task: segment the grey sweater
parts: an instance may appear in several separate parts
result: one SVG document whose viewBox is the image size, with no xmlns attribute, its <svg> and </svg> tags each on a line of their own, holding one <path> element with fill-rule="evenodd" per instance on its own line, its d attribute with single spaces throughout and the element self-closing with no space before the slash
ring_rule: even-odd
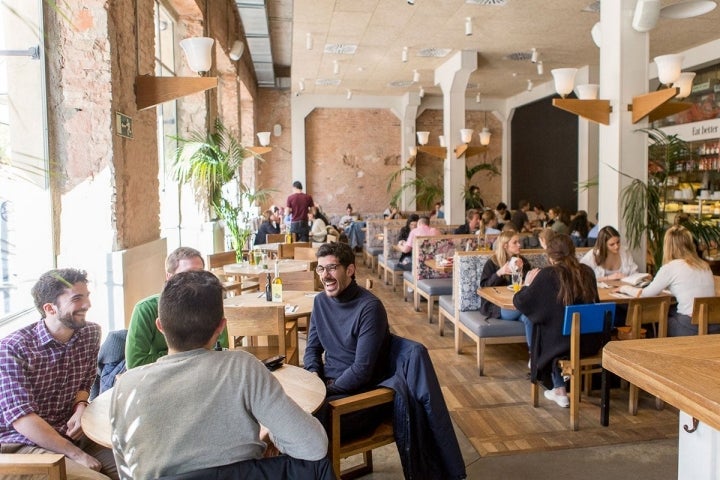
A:
<svg viewBox="0 0 720 480">
<path fill-rule="evenodd" d="M 255 357 L 243 351 L 221 352 L 198 349 L 162 357 L 155 363 L 132 369 L 119 378 L 112 396 L 111 411 L 113 451 L 121 479 L 155 479 L 160 476 L 183 473 L 261 457 L 266 446 L 259 438 L 260 422 L 270 431 L 273 441 L 281 452 L 300 459 L 319 460 L 327 453 L 327 437 L 321 424 L 288 397 L 277 380 Z"/>
</svg>

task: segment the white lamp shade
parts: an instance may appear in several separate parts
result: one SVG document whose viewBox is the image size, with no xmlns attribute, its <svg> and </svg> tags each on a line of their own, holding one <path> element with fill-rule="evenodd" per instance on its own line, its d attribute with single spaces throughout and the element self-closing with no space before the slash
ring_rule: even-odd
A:
<svg viewBox="0 0 720 480">
<path fill-rule="evenodd" d="M 439 145 L 442 147 L 446 147 L 446 144 L 444 135 L 440 135 L 438 138 L 439 142 Z"/>
<path fill-rule="evenodd" d="M 554 80 L 556 92 L 563 97 L 571 93 L 573 89 L 575 76 L 577 72 L 577 68 L 561 68 L 551 70 Z"/>
<path fill-rule="evenodd" d="M 259 142 L 261 146 L 268 146 L 270 143 L 270 138 L 271 132 L 258 132 L 257 135 Z"/>
<path fill-rule="evenodd" d="M 234 43 L 232 48 L 229 54 L 230 59 L 234 61 L 236 61 L 240 59 L 244 51 L 244 43 L 240 40 L 236 40 Z"/>
<path fill-rule="evenodd" d="M 598 48 L 600 48 L 602 39 L 601 26 L 600 22 L 596 22 L 593 26 L 591 30 L 591 36 L 594 43 Z"/>
<path fill-rule="evenodd" d="M 591 100 L 597 99 L 599 95 L 599 84 L 584 84 L 582 85 L 577 85 L 575 88 L 576 94 L 579 99 L 586 100 L 590 99 Z"/>
<path fill-rule="evenodd" d="M 417 139 L 419 144 L 421 145 L 425 145 L 428 143 L 429 137 L 429 132 L 427 131 L 418 131 L 417 134 Z"/>
<path fill-rule="evenodd" d="M 214 41 L 214 39 L 206 37 L 195 37 L 193 38 L 187 38 L 181 41 L 180 40 L 180 45 L 184 50 L 189 68 L 195 72 L 206 72 L 210 70 L 212 63 L 212 48 Z"/>
<path fill-rule="evenodd" d="M 409 149 L 409 153 L 411 157 L 415 157 L 417 154 L 417 147 L 415 146 L 410 146 Z"/>
<path fill-rule="evenodd" d="M 693 80 L 696 74 L 695 72 L 683 72 L 678 79 L 674 82 L 673 87 L 677 87 L 680 91 L 676 98 L 682 99 L 688 97 L 692 91 Z"/>
<path fill-rule="evenodd" d="M 484 127 L 481 132 L 479 132 L 480 141 L 481 145 L 485 146 L 489 145 L 491 137 L 491 133 L 487 127 Z"/>
<path fill-rule="evenodd" d="M 474 131 L 473 129 L 461 129 L 460 132 L 461 141 L 466 144 L 471 142 L 470 141 L 472 140 L 472 136 Z"/>
<path fill-rule="evenodd" d="M 678 54 L 671 54 L 669 55 L 664 55 L 653 58 L 655 63 L 656 63 L 658 72 L 658 78 L 661 84 L 666 85 L 672 85 L 679 77 L 681 72 L 682 62 L 685 56 Z"/>
</svg>

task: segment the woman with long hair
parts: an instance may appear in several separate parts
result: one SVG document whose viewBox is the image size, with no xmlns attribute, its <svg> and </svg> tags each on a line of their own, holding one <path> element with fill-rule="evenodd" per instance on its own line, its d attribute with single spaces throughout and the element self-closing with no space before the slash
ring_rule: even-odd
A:
<svg viewBox="0 0 720 480">
<path fill-rule="evenodd" d="M 605 226 L 599 230 L 596 243 L 594 248 L 586 253 L 581 259 L 581 263 L 588 265 L 594 271 L 597 281 L 609 281 L 621 279 L 638 271 L 638 267 L 630 253 L 621 243 L 619 232 L 611 226 Z"/>
<path fill-rule="evenodd" d="M 562 407 L 569 407 L 569 402 L 563 377 L 557 361 L 570 354 L 570 337 L 562 334 L 565 307 L 569 305 L 599 302 L 595 276 L 589 267 L 578 262 L 575 253 L 575 247 L 569 235 L 559 234 L 549 239 L 546 251 L 550 265 L 541 269 L 532 269 L 525 278 L 525 286 L 513 296 L 513 304 L 521 312 L 528 317 L 533 326 L 531 353 L 531 381 L 541 381 L 548 389 L 543 395 Z M 601 335 L 589 334 L 581 338 L 581 354 L 591 354 L 597 352 L 601 345 Z"/>
<path fill-rule="evenodd" d="M 259 227 L 255 237 L 254 245 L 259 245 L 266 244 L 266 238 L 267 234 L 280 234 L 280 228 L 278 224 L 279 220 L 278 214 L 274 213 L 270 208 L 262 213 L 263 221 Z"/>
<path fill-rule="evenodd" d="M 480 280 L 481 287 L 494 286 L 506 287 L 511 284 L 511 274 L 515 271 L 521 271 L 524 278 L 531 269 L 530 261 L 520 255 L 521 241 L 516 231 L 503 231 L 494 242 L 494 252 L 484 265 Z M 484 299 L 481 299 L 480 312 L 488 317 L 521 321 L 525 324 L 526 338 L 529 347 L 531 343 L 532 326 L 526 317 L 521 314 L 518 310 L 504 309 Z"/>
<path fill-rule="evenodd" d="M 715 296 L 714 278 L 708 263 L 698 257 L 692 235 L 688 229 L 682 226 L 672 226 L 665 233 L 663 245 L 663 256 L 662 265 L 650 284 L 642 290 L 641 297 L 657 296 L 664 290 L 669 290 L 678 302 L 671 307 L 668 318 L 668 336 L 683 336 L 698 335 L 698 326 L 690 324 L 692 318 L 694 297 L 708 297 Z M 720 325 L 709 325 L 709 333 L 720 333 Z"/>
</svg>

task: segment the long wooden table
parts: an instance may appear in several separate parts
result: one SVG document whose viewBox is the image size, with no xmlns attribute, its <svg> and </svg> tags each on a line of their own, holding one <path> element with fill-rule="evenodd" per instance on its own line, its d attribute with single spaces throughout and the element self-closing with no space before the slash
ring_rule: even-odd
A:
<svg viewBox="0 0 720 480">
<path fill-rule="evenodd" d="M 312 413 L 322 404 L 326 393 L 326 388 L 322 380 L 316 375 L 299 367 L 285 364 L 280 368 L 272 372 L 281 384 L 287 395 L 297 403 L 306 412 Z M 104 392 L 92 401 L 85 410 L 81 419 L 81 424 L 83 431 L 88 438 L 105 447 L 112 448 L 111 433 L 110 409 L 112 393 L 112 389 Z"/>
<path fill-rule="evenodd" d="M 496 287 L 482 287 L 477 290 L 478 295 L 494 304 L 506 309 L 515 309 L 512 300 L 515 292 L 504 286 Z M 598 288 L 600 302 L 628 303 L 634 298 L 623 294 L 613 293 L 613 289 L 620 286 L 622 282 L 606 282 L 611 288 Z"/>
</svg>

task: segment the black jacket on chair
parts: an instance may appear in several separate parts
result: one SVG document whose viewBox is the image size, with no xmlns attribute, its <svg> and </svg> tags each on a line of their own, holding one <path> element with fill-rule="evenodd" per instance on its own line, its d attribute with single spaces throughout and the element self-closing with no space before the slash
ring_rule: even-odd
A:
<svg viewBox="0 0 720 480">
<path fill-rule="evenodd" d="M 423 479 L 444 479 L 449 480 L 466 478 L 465 466 L 445 401 L 427 349 L 422 344 L 391 334 L 390 350 L 391 366 L 390 377 L 379 385 L 395 390 L 393 427 L 395 439 L 406 479 L 418 480 Z"/>
</svg>

